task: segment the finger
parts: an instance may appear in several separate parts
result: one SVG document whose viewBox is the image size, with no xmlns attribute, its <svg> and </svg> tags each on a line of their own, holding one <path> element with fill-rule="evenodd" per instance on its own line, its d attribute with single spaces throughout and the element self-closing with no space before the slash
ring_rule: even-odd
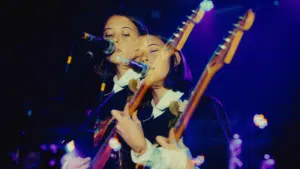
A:
<svg viewBox="0 0 300 169">
<path fill-rule="evenodd" d="M 129 104 L 128 102 L 125 106 L 124 111 L 123 112 L 125 117 L 130 117 L 129 112 Z"/>
<path fill-rule="evenodd" d="M 175 141 L 176 141 L 175 132 L 174 133 L 174 128 L 171 128 L 169 132 L 169 140 L 171 143 Z"/>
<path fill-rule="evenodd" d="M 83 166 L 91 164 L 90 163 L 91 159 L 92 158 L 88 157 L 83 159 L 82 158 L 78 158 L 76 159 L 77 163 L 77 167 L 80 168 L 84 167 Z"/>
<path fill-rule="evenodd" d="M 122 118 L 122 112 L 117 110 L 112 110 L 111 113 L 114 118 L 118 121 L 120 121 Z"/>
<path fill-rule="evenodd" d="M 141 126 L 141 122 L 138 118 L 137 115 L 137 111 L 135 112 L 134 113 L 132 117 L 133 121 L 141 127 L 142 125 Z"/>
<path fill-rule="evenodd" d="M 86 164 L 90 163 L 91 159 L 92 158 L 88 157 L 83 159 L 82 160 L 82 164 Z"/>
<path fill-rule="evenodd" d="M 120 125 L 116 125 L 117 132 L 124 140 L 126 137 L 126 136 L 123 129 L 122 129 Z"/>
<path fill-rule="evenodd" d="M 84 165 L 79 168 L 80 169 L 88 169 L 90 165 L 90 163 L 88 163 Z"/>
<path fill-rule="evenodd" d="M 157 136 L 156 139 L 157 143 L 162 147 L 168 149 L 169 149 L 169 146 L 168 139 L 162 136 Z"/>
</svg>

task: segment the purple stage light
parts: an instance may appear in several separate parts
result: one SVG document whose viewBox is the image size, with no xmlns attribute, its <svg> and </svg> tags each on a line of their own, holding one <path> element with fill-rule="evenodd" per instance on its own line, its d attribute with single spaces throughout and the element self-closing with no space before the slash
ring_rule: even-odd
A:
<svg viewBox="0 0 300 169">
<path fill-rule="evenodd" d="M 55 159 L 51 159 L 49 162 L 49 166 L 53 167 L 56 163 L 56 160 Z"/>
</svg>

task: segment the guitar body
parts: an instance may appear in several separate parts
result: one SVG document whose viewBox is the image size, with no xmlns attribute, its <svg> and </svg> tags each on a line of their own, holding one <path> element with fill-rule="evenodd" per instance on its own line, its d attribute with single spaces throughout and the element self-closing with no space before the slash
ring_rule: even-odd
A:
<svg viewBox="0 0 300 169">
<path fill-rule="evenodd" d="M 102 140 L 104 136 L 107 132 L 107 130 L 111 124 L 112 120 L 112 117 L 109 117 L 104 120 L 96 123 L 95 126 L 95 131 L 96 131 L 94 135 L 94 147 L 97 147 L 98 146 L 100 141 Z"/>
</svg>

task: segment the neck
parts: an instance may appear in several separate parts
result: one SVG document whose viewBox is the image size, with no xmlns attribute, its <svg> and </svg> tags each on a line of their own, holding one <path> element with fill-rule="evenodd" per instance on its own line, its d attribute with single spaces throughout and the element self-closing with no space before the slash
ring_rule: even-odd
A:
<svg viewBox="0 0 300 169">
<path fill-rule="evenodd" d="M 118 65 L 117 67 L 116 65 L 116 75 L 118 80 L 127 72 L 129 68 L 122 65 Z"/>
<path fill-rule="evenodd" d="M 161 87 L 152 88 L 152 95 L 155 105 L 157 105 L 162 97 L 163 97 L 168 90 L 168 89 L 163 86 L 159 86 Z"/>
</svg>

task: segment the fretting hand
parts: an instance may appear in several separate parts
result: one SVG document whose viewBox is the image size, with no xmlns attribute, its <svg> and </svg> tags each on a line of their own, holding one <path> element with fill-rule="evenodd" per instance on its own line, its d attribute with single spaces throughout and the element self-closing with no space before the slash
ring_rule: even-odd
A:
<svg viewBox="0 0 300 169">
<path fill-rule="evenodd" d="M 84 158 L 79 157 L 75 157 L 75 156 L 71 154 L 67 154 L 62 157 L 63 165 L 63 167 L 61 168 L 66 169 L 88 169 L 90 165 L 91 159 L 90 157 Z"/>
<path fill-rule="evenodd" d="M 133 114 L 132 118 L 130 117 L 129 112 L 129 104 L 126 104 L 124 111 L 112 110 L 111 112 L 113 116 L 117 121 L 117 126 L 116 124 L 117 132 L 125 141 L 132 149 L 134 151 L 139 154 L 144 152 L 145 150 L 146 152 L 146 142 L 141 124 L 141 123 L 137 117 L 136 113 Z"/>
</svg>

